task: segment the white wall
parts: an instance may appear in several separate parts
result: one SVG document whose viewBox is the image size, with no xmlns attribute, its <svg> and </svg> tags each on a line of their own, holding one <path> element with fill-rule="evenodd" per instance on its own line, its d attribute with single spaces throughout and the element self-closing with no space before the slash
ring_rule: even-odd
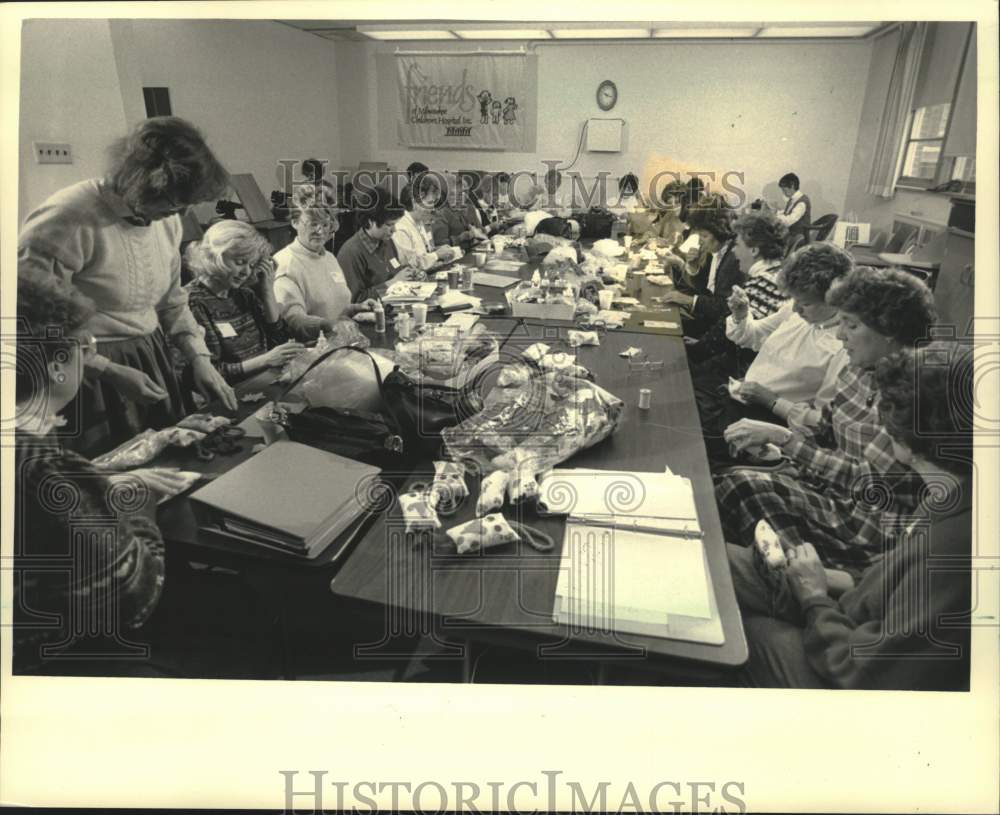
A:
<svg viewBox="0 0 1000 815">
<path fill-rule="evenodd" d="M 126 126 L 108 23 L 104 20 L 29 20 L 24 23 L 22 35 L 21 90 L 19 132 L 19 210 L 21 220 L 33 208 L 59 189 L 82 179 L 102 175 L 106 162 L 106 149 L 111 141 L 125 132 Z M 38 165 L 33 157 L 32 141 L 70 142 L 74 153 L 74 164 Z"/>
<path fill-rule="evenodd" d="M 604 168 L 616 176 L 631 170 L 641 173 L 655 155 L 693 169 L 744 171 L 749 197 L 776 197 L 776 180 L 788 170 L 798 173 L 813 201 L 813 215 L 842 210 L 858 128 L 871 50 L 869 41 L 823 43 L 739 43 L 563 44 L 538 46 L 538 107 L 537 150 L 533 153 L 402 149 L 394 143 L 395 133 L 378 123 L 386 108 L 386 100 L 377 98 L 376 54 L 401 49 L 451 50 L 470 47 L 464 43 L 388 43 L 363 45 L 368 93 L 376 102 L 364 117 L 341 118 L 341 133 L 364 127 L 365 135 L 352 141 L 366 146 L 363 157 L 344 153 L 345 169 L 356 167 L 358 159 L 385 161 L 398 170 L 416 158 L 441 169 L 541 169 L 544 158 L 568 162 L 573 158 L 583 122 L 590 117 L 621 117 L 627 120 L 625 153 L 619 154 L 582 154 L 574 169 L 587 177 Z M 595 102 L 595 89 L 604 78 L 616 81 L 620 101 L 610 113 L 601 112 Z M 477 48 L 514 48 L 522 43 L 476 43 Z"/>
<path fill-rule="evenodd" d="M 339 167 L 338 94 L 334 45 L 307 33 L 270 21 L 187 21 L 183 20 L 81 21 L 33 21 L 26 23 L 22 49 L 21 156 L 20 218 L 54 191 L 77 180 L 99 175 L 105 170 L 105 147 L 145 115 L 141 92 L 143 86 L 168 86 L 174 114 L 188 119 L 202 130 L 211 146 L 230 172 L 252 172 L 266 196 L 277 185 L 276 170 L 279 159 L 326 158 Z M 71 141 L 76 157 L 74 165 L 35 165 L 30 154 L 31 140 Z M 215 209 L 208 204 L 200 215 L 209 216 Z"/>
</svg>

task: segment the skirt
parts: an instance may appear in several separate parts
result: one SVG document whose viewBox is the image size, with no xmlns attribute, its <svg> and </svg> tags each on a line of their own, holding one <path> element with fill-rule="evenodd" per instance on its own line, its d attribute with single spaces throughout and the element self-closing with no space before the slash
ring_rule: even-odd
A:
<svg viewBox="0 0 1000 815">
<path fill-rule="evenodd" d="M 98 352 L 108 358 L 110 362 L 134 368 L 146 374 L 168 394 L 164 400 L 150 404 L 139 404 L 128 399 L 109 381 L 97 378 L 85 378 L 77 395 L 63 412 L 72 431 L 66 441 L 66 446 L 85 456 L 94 457 L 115 447 L 147 429 L 160 429 L 174 424 L 195 408 L 190 394 L 184 392 L 175 372 L 169 348 L 162 330 L 158 328 L 150 335 L 119 340 L 98 341 Z"/>
</svg>

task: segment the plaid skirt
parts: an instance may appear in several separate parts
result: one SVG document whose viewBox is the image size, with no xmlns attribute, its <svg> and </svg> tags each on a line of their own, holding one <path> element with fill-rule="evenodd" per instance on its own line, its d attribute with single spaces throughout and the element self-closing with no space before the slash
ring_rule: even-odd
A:
<svg viewBox="0 0 1000 815">
<path fill-rule="evenodd" d="M 771 525 L 786 548 L 809 542 L 815 547 L 825 566 L 846 571 L 857 579 L 870 566 L 878 560 L 895 541 L 893 517 L 899 511 L 889 489 L 888 497 L 882 485 L 873 482 L 862 495 L 854 494 L 849 497 L 831 495 L 830 488 L 791 469 L 773 473 L 737 470 L 716 480 L 716 497 L 726 541 L 748 546 L 753 544 L 754 526 L 762 518 Z"/>
</svg>

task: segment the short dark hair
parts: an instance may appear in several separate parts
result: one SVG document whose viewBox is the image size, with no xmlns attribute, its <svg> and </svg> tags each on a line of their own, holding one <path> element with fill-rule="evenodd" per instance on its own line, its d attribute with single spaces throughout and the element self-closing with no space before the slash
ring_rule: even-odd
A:
<svg viewBox="0 0 1000 815">
<path fill-rule="evenodd" d="M 795 251 L 785 262 L 779 275 L 779 283 L 789 295 L 807 294 L 823 301 L 833 282 L 844 277 L 854 268 L 854 262 L 850 254 L 830 243 L 814 243 Z M 754 217 L 763 217 L 767 214 L 754 213 Z"/>
<path fill-rule="evenodd" d="M 722 244 L 736 236 L 732 226 L 734 212 L 721 195 L 713 194 L 702 198 L 689 208 L 687 222 L 692 229 L 707 231 Z"/>
<path fill-rule="evenodd" d="M 414 179 L 414 181 L 404 187 L 400 194 L 400 203 L 406 211 L 412 212 L 415 204 L 414 195 L 414 187 L 416 187 L 418 197 L 421 201 L 432 193 L 436 194 L 433 206 L 439 205 L 442 199 L 441 186 L 431 175 L 424 175 Z"/>
<path fill-rule="evenodd" d="M 748 247 L 757 249 L 761 257 L 766 260 L 772 260 L 781 259 L 785 254 L 787 234 L 787 226 L 776 217 L 773 213 L 761 211 L 752 211 L 743 215 L 734 225 L 735 230 Z"/>
<path fill-rule="evenodd" d="M 544 178 L 546 181 L 551 180 L 558 180 L 561 182 L 562 178 L 562 174 L 557 168 L 551 168 L 546 171 Z"/>
<path fill-rule="evenodd" d="M 109 174 L 113 189 L 132 207 L 165 197 L 177 205 L 190 205 L 219 198 L 226 192 L 229 175 L 206 143 L 198 129 L 184 119 L 170 116 L 145 119 L 136 126 L 129 135 L 115 142 L 109 150 L 112 158 Z"/>
<path fill-rule="evenodd" d="M 408 178 L 412 180 L 416 176 L 425 174 L 429 171 L 429 167 L 421 162 L 414 161 L 408 166 L 406 171 Z"/>
<path fill-rule="evenodd" d="M 939 340 L 911 349 L 904 349 L 880 360 L 875 370 L 875 380 L 879 395 L 878 411 L 880 421 L 890 436 L 930 463 L 957 474 L 967 474 L 971 468 L 975 396 L 974 387 L 974 355 L 971 345 L 955 340 Z"/>
<path fill-rule="evenodd" d="M 924 283 L 911 274 L 897 269 L 881 269 L 859 266 L 832 285 L 826 296 L 826 302 L 842 311 L 855 315 L 869 328 L 906 346 L 913 346 L 919 340 L 926 337 L 937 316 L 931 291 Z"/>
<path fill-rule="evenodd" d="M 780 178 L 778 183 L 780 187 L 790 187 L 797 191 L 800 187 L 800 181 L 798 176 L 793 173 L 787 173 Z"/>
<path fill-rule="evenodd" d="M 638 191 L 639 183 L 638 177 L 635 174 L 630 172 L 621 177 L 619 181 L 619 192 L 622 194 L 634 194 Z"/>
<path fill-rule="evenodd" d="M 319 183 L 325 174 L 326 161 L 321 161 L 315 158 L 308 158 L 302 162 L 301 168 L 303 176 L 314 183 Z"/>
<path fill-rule="evenodd" d="M 16 359 L 15 398 L 19 403 L 28 400 L 43 392 L 45 380 L 40 374 L 42 368 L 72 347 L 75 341 L 69 336 L 88 322 L 95 312 L 94 303 L 69 282 L 48 272 L 23 265 L 18 268 L 16 307 Z"/>
<path fill-rule="evenodd" d="M 494 177 L 500 183 L 510 183 L 510 174 L 504 171 L 496 173 Z"/>
<path fill-rule="evenodd" d="M 392 199 L 390 193 L 382 188 L 376 188 L 373 194 L 371 206 L 359 210 L 360 222 L 363 227 L 371 223 L 379 227 L 390 221 L 396 220 L 403 215 L 403 208 Z"/>
</svg>

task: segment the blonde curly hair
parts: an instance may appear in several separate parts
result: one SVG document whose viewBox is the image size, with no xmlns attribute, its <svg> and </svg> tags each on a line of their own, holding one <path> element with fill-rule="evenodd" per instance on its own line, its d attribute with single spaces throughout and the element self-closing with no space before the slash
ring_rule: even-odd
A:
<svg viewBox="0 0 1000 815">
<path fill-rule="evenodd" d="M 251 259 L 250 264 L 254 265 L 262 258 L 271 257 L 271 244 L 250 224 L 236 220 L 223 220 L 212 225 L 205 233 L 201 241 L 189 245 L 185 253 L 185 263 L 196 278 L 226 284 L 230 282 L 234 272 L 225 262 L 224 253 L 235 251 L 248 255 Z"/>
</svg>

